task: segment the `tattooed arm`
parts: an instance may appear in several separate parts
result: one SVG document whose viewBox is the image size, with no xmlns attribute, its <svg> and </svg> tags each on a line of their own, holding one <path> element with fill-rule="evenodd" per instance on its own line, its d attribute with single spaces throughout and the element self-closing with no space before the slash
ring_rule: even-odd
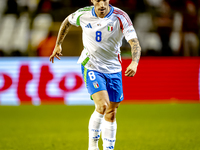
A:
<svg viewBox="0 0 200 150">
<path fill-rule="evenodd" d="M 55 57 L 60 60 L 60 57 L 58 56 L 62 56 L 62 52 L 61 54 L 62 49 L 61 45 L 70 28 L 71 26 L 70 22 L 68 20 L 68 16 L 62 23 L 58 33 L 58 35 L 55 47 L 52 54 L 49 59 L 53 64 L 54 62 L 54 57 Z"/>
<path fill-rule="evenodd" d="M 125 72 L 125 76 L 133 77 L 135 74 L 137 70 L 138 63 L 140 58 L 141 52 L 141 47 L 140 47 L 138 39 L 134 38 L 135 39 L 132 39 L 128 41 L 131 47 L 132 59 L 132 61 L 130 65 L 128 66 L 126 71 Z"/>
</svg>

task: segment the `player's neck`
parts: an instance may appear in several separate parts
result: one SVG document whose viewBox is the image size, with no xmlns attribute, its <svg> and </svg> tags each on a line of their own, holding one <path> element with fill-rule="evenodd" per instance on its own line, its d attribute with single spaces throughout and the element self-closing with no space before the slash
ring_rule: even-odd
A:
<svg viewBox="0 0 200 150">
<path fill-rule="evenodd" d="M 112 7 L 108 6 L 107 12 L 104 14 L 99 13 L 99 15 L 96 11 L 95 14 L 96 12 L 97 17 L 102 18 L 103 18 L 110 12 L 111 8 Z"/>
</svg>

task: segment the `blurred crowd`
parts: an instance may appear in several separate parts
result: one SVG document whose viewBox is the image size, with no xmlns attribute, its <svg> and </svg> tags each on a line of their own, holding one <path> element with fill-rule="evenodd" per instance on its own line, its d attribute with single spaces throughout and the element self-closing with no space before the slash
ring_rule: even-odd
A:
<svg viewBox="0 0 200 150">
<path fill-rule="evenodd" d="M 129 14 L 137 33 L 142 49 L 142 56 L 200 56 L 200 0 L 109 0 L 112 5 L 120 8 Z M 0 0 L 0 56 L 49 56 L 51 53 L 55 45 L 58 28 L 54 29 L 56 22 L 61 22 L 71 13 L 82 7 L 91 5 L 90 0 Z M 128 43 L 123 39 L 122 50 L 122 56 L 130 56 L 130 48 Z"/>
</svg>

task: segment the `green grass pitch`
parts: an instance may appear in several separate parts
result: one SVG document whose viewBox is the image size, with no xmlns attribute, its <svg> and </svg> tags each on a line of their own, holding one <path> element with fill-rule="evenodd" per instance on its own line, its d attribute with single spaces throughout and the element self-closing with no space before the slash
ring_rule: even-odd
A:
<svg viewBox="0 0 200 150">
<path fill-rule="evenodd" d="M 88 123 L 90 116 L 94 109 L 94 106 L 77 106 L 53 105 L 27 106 L 0 106 L 0 150 L 87 150 L 88 138 Z M 118 127 L 117 132 L 117 139 L 115 147 L 115 150 L 200 150 L 200 104 L 121 104 L 118 110 L 117 117 L 117 123 Z M 102 142 L 100 139 L 99 148 L 102 150 Z"/>
</svg>

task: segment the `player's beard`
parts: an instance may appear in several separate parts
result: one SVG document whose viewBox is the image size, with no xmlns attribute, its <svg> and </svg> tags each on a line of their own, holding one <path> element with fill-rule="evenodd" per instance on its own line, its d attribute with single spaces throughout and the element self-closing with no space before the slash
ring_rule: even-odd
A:
<svg viewBox="0 0 200 150">
<path fill-rule="evenodd" d="M 99 14 L 102 15 L 106 15 L 107 9 L 105 8 L 101 8 L 99 9 L 98 10 Z"/>
</svg>

